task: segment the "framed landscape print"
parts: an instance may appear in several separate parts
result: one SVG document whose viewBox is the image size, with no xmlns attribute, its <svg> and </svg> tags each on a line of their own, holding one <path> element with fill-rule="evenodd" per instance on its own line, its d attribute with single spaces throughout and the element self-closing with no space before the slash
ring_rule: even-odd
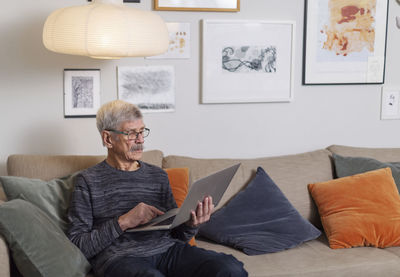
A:
<svg viewBox="0 0 400 277">
<path fill-rule="evenodd" d="M 64 117 L 95 117 L 100 105 L 100 69 L 64 69 Z"/>
<path fill-rule="evenodd" d="M 254 20 L 203 20 L 202 95 L 202 103 L 230 103 L 273 102 L 290 102 L 293 97 L 293 69 L 292 65 L 294 58 L 294 42 L 295 26 L 294 22 L 277 22 Z"/>
<path fill-rule="evenodd" d="M 188 11 L 207 11 L 228 12 L 235 12 L 240 11 L 240 0 L 154 0 L 154 6 L 155 10 L 165 10 Z"/>
<path fill-rule="evenodd" d="M 175 72 L 173 66 L 165 65 L 161 66 L 118 66 L 118 99 L 120 99 L 135 104 L 144 112 L 171 112 L 175 110 Z"/>
<path fill-rule="evenodd" d="M 384 79 L 387 24 L 388 0 L 313 0 L 306 0 L 305 13 L 305 30 L 303 74 L 303 84 L 382 84 Z"/>
</svg>

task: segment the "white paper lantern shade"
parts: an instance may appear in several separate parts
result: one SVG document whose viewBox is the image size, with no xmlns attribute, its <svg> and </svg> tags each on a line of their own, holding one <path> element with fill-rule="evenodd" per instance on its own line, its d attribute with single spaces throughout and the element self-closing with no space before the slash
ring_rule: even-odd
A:
<svg viewBox="0 0 400 277">
<path fill-rule="evenodd" d="M 158 14 L 149 11 L 145 11 L 125 6 L 122 0 L 94 0 L 94 2 L 81 6 L 77 6 L 62 8 L 55 11 L 49 15 L 45 23 L 43 31 L 43 42 L 46 48 L 55 52 L 67 54 L 89 56 L 94 58 L 109 59 L 117 59 L 123 57 L 140 57 L 158 55 L 167 51 L 169 40 L 168 32 L 166 24 Z"/>
</svg>

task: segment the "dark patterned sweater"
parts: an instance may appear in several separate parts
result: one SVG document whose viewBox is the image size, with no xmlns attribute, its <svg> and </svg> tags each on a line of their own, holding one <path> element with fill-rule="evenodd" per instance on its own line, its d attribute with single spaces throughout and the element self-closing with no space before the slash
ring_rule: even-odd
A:
<svg viewBox="0 0 400 277">
<path fill-rule="evenodd" d="M 106 268 L 114 261 L 120 257 L 132 256 L 137 257 L 147 257 L 164 252 L 177 241 L 187 241 L 196 233 L 197 229 L 188 227 L 184 224 L 171 230 L 139 232 L 130 233 L 122 231 L 118 223 L 118 217 L 132 209 L 141 202 L 154 206 L 163 212 L 176 207 L 169 183 L 167 173 L 160 168 L 140 161 L 140 168 L 135 171 L 122 171 L 112 167 L 104 161 L 94 166 L 81 172 L 76 178 L 75 186 L 68 215 L 70 226 L 68 232 L 69 239 L 78 246 L 91 263 L 96 275 L 102 276 Z"/>
</svg>

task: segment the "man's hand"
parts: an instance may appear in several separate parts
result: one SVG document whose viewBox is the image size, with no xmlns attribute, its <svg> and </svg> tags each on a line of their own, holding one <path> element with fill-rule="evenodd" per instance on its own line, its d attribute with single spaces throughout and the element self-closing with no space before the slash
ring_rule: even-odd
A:
<svg viewBox="0 0 400 277">
<path fill-rule="evenodd" d="M 127 229 L 136 227 L 136 226 L 144 224 L 148 222 L 154 218 L 160 215 L 164 214 L 164 212 L 160 210 L 153 206 L 148 205 L 142 202 L 141 202 L 127 213 L 120 216 L 118 220 L 118 222 L 122 230 L 124 231 Z"/>
<path fill-rule="evenodd" d="M 209 220 L 214 208 L 214 204 L 212 202 L 212 197 L 210 196 L 206 196 L 203 201 L 198 203 L 196 210 L 191 212 L 191 219 L 185 223 L 191 227 L 196 227 L 203 223 L 207 222 Z"/>
</svg>

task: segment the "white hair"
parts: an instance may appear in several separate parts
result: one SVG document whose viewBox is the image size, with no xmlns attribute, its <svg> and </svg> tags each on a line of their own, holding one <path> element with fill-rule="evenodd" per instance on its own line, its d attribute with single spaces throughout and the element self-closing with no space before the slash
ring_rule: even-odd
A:
<svg viewBox="0 0 400 277">
<path fill-rule="evenodd" d="M 120 126 L 121 123 L 128 121 L 134 121 L 143 118 L 142 114 L 140 110 L 136 105 L 120 100 L 115 100 L 110 102 L 103 104 L 98 111 L 96 117 L 96 122 L 98 130 L 100 133 L 104 130 L 112 129 L 117 130 Z"/>
</svg>

